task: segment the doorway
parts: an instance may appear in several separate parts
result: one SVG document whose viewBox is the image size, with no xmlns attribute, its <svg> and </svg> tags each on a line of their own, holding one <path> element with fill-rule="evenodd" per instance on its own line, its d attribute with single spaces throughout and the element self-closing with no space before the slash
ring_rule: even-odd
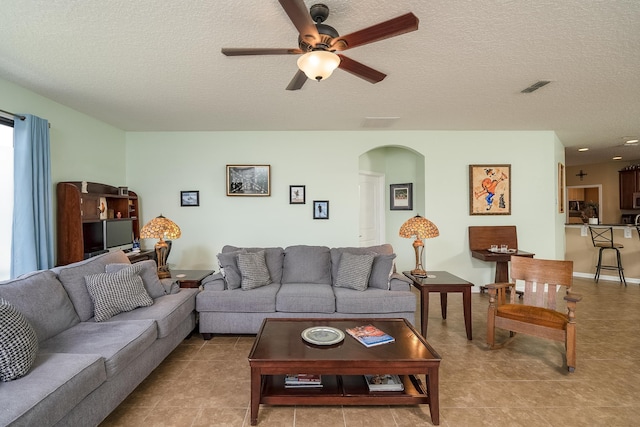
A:
<svg viewBox="0 0 640 427">
<path fill-rule="evenodd" d="M 384 223 L 384 212 L 385 206 L 384 199 L 385 189 L 384 187 L 385 179 L 383 174 L 361 171 L 359 177 L 359 198 L 360 202 L 359 223 L 359 243 L 360 247 L 375 246 L 382 244 L 384 241 L 385 228 Z"/>
</svg>

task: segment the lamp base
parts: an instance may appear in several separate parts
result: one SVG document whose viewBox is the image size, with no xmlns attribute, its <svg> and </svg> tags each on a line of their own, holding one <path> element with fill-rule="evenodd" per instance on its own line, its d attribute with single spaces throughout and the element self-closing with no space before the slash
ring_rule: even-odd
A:
<svg viewBox="0 0 640 427">
<path fill-rule="evenodd" d="M 410 271 L 411 275 L 417 277 L 422 278 L 427 277 L 427 272 L 423 269 L 415 269 Z"/>
<path fill-rule="evenodd" d="M 160 269 L 158 269 L 157 274 L 159 279 L 170 278 L 171 276 L 171 274 L 168 268 L 162 270 Z"/>
</svg>

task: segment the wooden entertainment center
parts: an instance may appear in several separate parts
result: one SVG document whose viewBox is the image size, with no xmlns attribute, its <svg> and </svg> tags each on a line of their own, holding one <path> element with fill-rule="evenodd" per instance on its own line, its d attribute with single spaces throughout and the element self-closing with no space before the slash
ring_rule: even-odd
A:
<svg viewBox="0 0 640 427">
<path fill-rule="evenodd" d="M 134 192 L 125 188 L 90 182 L 72 181 L 74 182 L 58 182 L 57 187 L 57 265 L 64 265 L 83 260 L 89 251 L 85 247 L 85 239 L 83 233 L 83 224 L 94 223 L 99 223 L 105 220 L 131 220 L 132 234 L 135 239 L 139 239 L 140 233 L 138 195 Z M 106 206 L 101 206 L 101 199 L 105 202 Z M 101 208 L 105 211 L 101 217 Z M 85 187 L 83 193 L 83 183 Z"/>
</svg>

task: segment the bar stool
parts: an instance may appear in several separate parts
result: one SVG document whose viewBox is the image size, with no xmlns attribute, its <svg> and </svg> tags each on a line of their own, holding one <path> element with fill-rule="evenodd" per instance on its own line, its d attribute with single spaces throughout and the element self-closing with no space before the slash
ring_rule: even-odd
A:
<svg viewBox="0 0 640 427">
<path fill-rule="evenodd" d="M 613 227 L 601 227 L 589 226 L 591 236 L 594 247 L 599 248 L 598 261 L 594 279 L 597 284 L 602 269 L 617 270 L 621 283 L 627 286 L 623 271 L 621 260 L 621 255 L 619 249 L 625 247 L 621 244 L 613 242 Z M 602 255 L 605 250 L 613 250 L 616 254 L 617 265 L 602 265 Z"/>
</svg>

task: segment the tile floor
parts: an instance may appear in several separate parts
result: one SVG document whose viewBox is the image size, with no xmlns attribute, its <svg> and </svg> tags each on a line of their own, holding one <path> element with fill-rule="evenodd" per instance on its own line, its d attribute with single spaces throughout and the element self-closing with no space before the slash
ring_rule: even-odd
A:
<svg viewBox="0 0 640 427">
<path fill-rule="evenodd" d="M 439 319 L 439 298 L 431 298 L 428 340 L 441 355 L 440 384 L 441 426 L 634 426 L 640 424 L 640 336 L 637 331 L 640 320 L 640 286 L 632 284 L 625 288 L 617 283 L 601 281 L 597 286 L 592 280 L 574 279 L 574 292 L 584 295 L 577 311 L 578 330 L 577 369 L 570 375 L 564 366 L 562 344 L 519 334 L 505 349 L 488 351 L 485 342 L 488 295 L 472 294 L 474 341 L 466 341 L 460 294 L 449 294 L 448 320 Z M 247 356 L 253 341 L 253 336 L 218 336 L 205 342 L 197 335 L 182 343 L 101 425 L 104 426 L 249 426 L 249 371 Z M 431 426 L 428 406 L 410 407 L 274 407 L 262 405 L 259 414 L 259 427 L 279 426 Z"/>
</svg>

